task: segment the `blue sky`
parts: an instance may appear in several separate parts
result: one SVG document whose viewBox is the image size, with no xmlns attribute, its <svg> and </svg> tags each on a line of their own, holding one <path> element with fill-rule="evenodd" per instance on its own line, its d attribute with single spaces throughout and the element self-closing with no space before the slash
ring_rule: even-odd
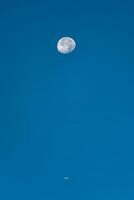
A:
<svg viewBox="0 0 134 200">
<path fill-rule="evenodd" d="M 86 0 L 74 1 L 46 1 L 40 0 L 28 1 L 10 1 L 6 0 L 0 3 L 0 119 L 0 199 L 3 200 L 67 200 L 85 200 L 89 199 L 94 200 L 134 200 L 134 102 L 134 60 L 133 56 L 134 48 L 134 16 L 133 9 L 134 5 L 133 1 L 103 1 L 90 1 Z M 72 53 L 67 55 L 62 55 L 57 52 L 56 47 L 58 39 L 63 36 L 71 36 L 76 40 L 77 46 L 76 50 Z M 73 178 L 68 181 L 64 181 L 64 176 L 69 176 Z"/>
</svg>

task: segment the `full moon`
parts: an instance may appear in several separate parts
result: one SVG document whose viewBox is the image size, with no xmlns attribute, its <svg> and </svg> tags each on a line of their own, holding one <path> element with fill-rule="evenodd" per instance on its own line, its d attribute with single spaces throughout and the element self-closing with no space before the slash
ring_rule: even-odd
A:
<svg viewBox="0 0 134 200">
<path fill-rule="evenodd" d="M 76 43 L 75 43 L 74 39 L 73 39 L 70 37 L 63 37 L 58 41 L 57 46 L 57 48 L 60 53 L 65 54 L 71 53 L 75 48 L 76 47 Z"/>
</svg>

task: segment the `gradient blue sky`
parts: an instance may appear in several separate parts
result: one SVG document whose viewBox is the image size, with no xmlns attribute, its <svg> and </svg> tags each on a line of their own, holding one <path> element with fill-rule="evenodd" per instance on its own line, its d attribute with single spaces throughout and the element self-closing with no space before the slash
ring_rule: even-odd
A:
<svg viewBox="0 0 134 200">
<path fill-rule="evenodd" d="M 132 0 L 124 1 L 119 0 L 113 1 L 100 0 L 91 1 L 87 0 L 73 1 L 56 0 L 58 1 L 39 0 L 15 1 L 4 0 L 0 2 L 0 200 L 134 200 L 134 54 L 134 4 Z M 62 36 L 68 35 L 74 38 L 77 43 L 77 50 L 68 55 L 62 55 L 57 52 L 56 47 L 57 40 Z M 73 180 L 64 181 L 64 176 L 71 176 Z"/>
</svg>

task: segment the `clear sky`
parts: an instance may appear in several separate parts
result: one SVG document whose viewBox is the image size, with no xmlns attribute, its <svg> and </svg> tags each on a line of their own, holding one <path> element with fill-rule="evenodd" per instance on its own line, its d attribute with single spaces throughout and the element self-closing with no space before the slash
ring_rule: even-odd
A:
<svg viewBox="0 0 134 200">
<path fill-rule="evenodd" d="M 134 10 L 134 4 L 132 0 L 123 1 L 119 0 L 97 0 L 93 1 L 85 0 L 70 0 L 66 1 L 62 0 L 51 1 L 45 0 L 11 0 L 1 0 L 0 3 L 0 200 L 134 200 Z M 76 40 L 77 46 L 76 50 L 70 54 L 66 55 L 62 55 L 56 50 L 56 46 L 58 39 L 63 36 L 71 36 Z M 64 176 L 70 176 L 71 180 L 64 180 Z"/>
</svg>

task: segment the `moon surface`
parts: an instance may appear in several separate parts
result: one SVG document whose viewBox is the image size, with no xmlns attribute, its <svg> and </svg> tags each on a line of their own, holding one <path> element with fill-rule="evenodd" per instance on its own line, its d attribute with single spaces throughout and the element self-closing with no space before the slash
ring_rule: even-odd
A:
<svg viewBox="0 0 134 200">
<path fill-rule="evenodd" d="M 69 37 L 63 37 L 58 41 L 57 45 L 57 48 L 60 53 L 65 54 L 71 53 L 76 47 L 76 43 L 73 38 Z"/>
</svg>

